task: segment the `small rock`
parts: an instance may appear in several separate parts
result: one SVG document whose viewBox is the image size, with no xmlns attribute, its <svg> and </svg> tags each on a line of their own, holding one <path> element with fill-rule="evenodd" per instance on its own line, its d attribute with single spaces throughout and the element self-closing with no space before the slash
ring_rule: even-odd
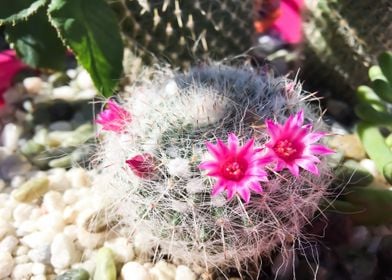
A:
<svg viewBox="0 0 392 280">
<path fill-rule="evenodd" d="M 44 150 L 45 148 L 45 146 L 38 143 L 33 140 L 29 140 L 23 144 L 20 150 L 21 150 L 22 154 L 28 157 L 38 154 Z"/>
<path fill-rule="evenodd" d="M 52 93 L 54 98 L 67 100 L 71 100 L 75 99 L 76 95 L 76 91 L 71 87 L 69 86 L 62 86 L 60 87 L 54 88 Z"/>
<path fill-rule="evenodd" d="M 26 235 L 34 232 L 37 231 L 39 226 L 37 225 L 36 220 L 32 220 L 30 215 L 30 219 L 23 222 L 18 226 L 16 232 L 17 236 L 24 236 Z"/>
<path fill-rule="evenodd" d="M 58 122 L 54 122 L 49 125 L 49 130 L 54 131 L 71 131 L 72 129 L 72 127 L 70 123 L 65 121 L 56 121 Z"/>
<path fill-rule="evenodd" d="M 76 83 L 79 87 L 81 89 L 90 89 L 94 87 L 93 82 L 88 72 L 84 70 L 77 75 L 76 79 Z"/>
<path fill-rule="evenodd" d="M 48 77 L 48 82 L 54 87 L 58 87 L 66 85 L 71 81 L 69 76 L 66 74 L 62 72 L 56 72 Z"/>
<path fill-rule="evenodd" d="M 39 77 L 28 77 L 23 80 L 23 85 L 26 90 L 29 94 L 35 94 L 39 93 L 42 89 L 44 84 L 41 78 Z"/>
<path fill-rule="evenodd" d="M 151 274 L 155 275 L 155 277 L 159 280 L 171 280 L 175 279 L 176 271 L 176 267 L 173 265 L 161 260 L 150 270 Z"/>
<path fill-rule="evenodd" d="M 21 204 L 17 205 L 13 212 L 13 218 L 15 222 L 16 225 L 20 225 L 23 222 L 29 219 L 29 218 L 34 207 L 31 205 L 23 203 L 24 204 Z"/>
<path fill-rule="evenodd" d="M 85 169 L 81 168 L 71 168 L 67 173 L 67 177 L 70 182 L 71 182 L 71 186 L 74 188 L 89 187 L 90 185 L 90 179 Z"/>
<path fill-rule="evenodd" d="M 9 234 L 14 234 L 14 228 L 9 222 L 4 220 L 0 220 L 0 239 L 1 239 L 5 236 Z"/>
<path fill-rule="evenodd" d="M 2 217 L 2 219 L 6 221 L 10 221 L 12 217 L 12 209 L 11 209 L 7 207 L 8 208 L 0 208 L 0 217 Z"/>
<path fill-rule="evenodd" d="M 113 255 L 110 249 L 103 247 L 98 252 L 96 260 L 96 268 L 93 279 L 96 280 L 116 280 L 117 278 L 116 274 L 117 275 L 115 263 L 113 259 Z"/>
<path fill-rule="evenodd" d="M 42 206 L 49 212 L 63 211 L 64 207 L 65 207 L 65 203 L 63 202 L 61 193 L 60 193 L 56 191 L 49 191 L 49 192 L 45 194 L 43 199 Z"/>
<path fill-rule="evenodd" d="M 31 170 L 31 164 L 27 161 L 25 157 L 18 155 L 14 154 L 7 157 L 3 160 L 0 166 L 0 178 L 1 178 L 8 181 L 15 177 L 15 176 L 27 174 L 26 173 Z"/>
<path fill-rule="evenodd" d="M 58 233 L 55 237 L 51 245 L 51 264 L 56 268 L 63 269 L 68 267 L 79 259 L 79 253 L 76 248 L 72 241 L 63 233 Z"/>
<path fill-rule="evenodd" d="M 50 245 L 42 245 L 34 249 L 31 249 L 27 254 L 32 261 L 34 262 L 46 264 L 50 264 L 51 253 L 50 250 Z"/>
<path fill-rule="evenodd" d="M 73 269 L 66 272 L 56 277 L 56 280 L 88 280 L 90 279 L 90 275 L 89 274 L 86 270 L 80 268 L 78 269 Z"/>
<path fill-rule="evenodd" d="M 19 241 L 16 237 L 12 235 L 7 235 L 0 243 L 0 251 L 7 252 L 11 254 L 13 254 L 14 251 L 19 242 Z"/>
<path fill-rule="evenodd" d="M 4 181 L 5 180 L 0 179 L 0 192 L 4 189 L 6 185 Z"/>
<path fill-rule="evenodd" d="M 63 195 L 63 200 L 67 206 L 73 204 L 79 200 L 78 191 L 78 190 L 73 189 L 69 189 L 65 191 Z"/>
<path fill-rule="evenodd" d="M 175 280 L 196 280 L 197 276 L 196 275 L 189 267 L 182 265 L 181 265 L 177 267 L 176 271 Z"/>
<path fill-rule="evenodd" d="M 49 171 L 49 176 L 48 174 L 50 189 L 62 192 L 67 190 L 70 186 L 70 182 L 67 176 L 66 177 L 67 171 L 63 168 L 54 168 Z"/>
<path fill-rule="evenodd" d="M 14 151 L 18 146 L 18 141 L 20 136 L 22 132 L 22 128 L 12 123 L 7 123 L 3 128 L 1 138 L 2 143 L 5 148 L 10 151 Z"/>
<path fill-rule="evenodd" d="M 17 280 L 22 280 L 29 279 L 33 276 L 32 269 L 33 264 L 31 263 L 24 263 L 22 264 L 17 264 L 14 268 L 12 272 L 12 279 Z"/>
<path fill-rule="evenodd" d="M 128 262 L 122 267 L 121 271 L 121 275 L 124 280 L 152 280 L 152 278 L 147 269 L 143 266 L 137 262 Z M 184 279 L 180 279 L 182 280 L 186 280 L 185 277 Z"/>
<path fill-rule="evenodd" d="M 375 177 L 379 176 L 376 165 L 374 161 L 370 159 L 363 159 L 360 161 L 360 165 L 364 168 Z"/>
<path fill-rule="evenodd" d="M 104 244 L 104 246 L 111 249 L 114 256 L 116 262 L 119 263 L 125 263 L 132 260 L 134 256 L 133 246 L 129 243 L 127 239 L 122 237 L 118 237 L 107 241 Z"/>
<path fill-rule="evenodd" d="M 81 99 L 88 99 L 86 100 L 92 99 L 97 95 L 97 91 L 94 89 L 85 89 L 87 90 L 83 90 L 78 93 L 78 98 Z"/>
<path fill-rule="evenodd" d="M 42 263 L 33 263 L 32 268 L 32 273 L 35 275 L 44 275 L 46 271 L 46 266 Z"/>
<path fill-rule="evenodd" d="M 15 251 L 15 256 L 27 255 L 29 251 L 29 248 L 27 246 L 21 245 L 17 247 Z"/>
<path fill-rule="evenodd" d="M 102 245 L 103 244 L 105 239 L 105 235 L 102 233 L 90 233 L 88 232 L 84 229 L 80 227 L 78 229 L 77 235 L 78 241 L 81 246 L 85 248 L 93 249 L 98 247 Z"/>
<path fill-rule="evenodd" d="M 23 255 L 15 257 L 14 258 L 15 264 L 23 264 L 31 262 L 29 261 L 31 260 L 27 257 L 29 256 Z"/>
<path fill-rule="evenodd" d="M 354 134 L 348 134 L 344 135 L 339 135 L 332 138 L 329 142 L 330 147 L 336 150 L 342 150 L 346 158 L 348 158 L 360 161 L 362 159 L 366 157 L 366 153 L 358 136 Z"/>
<path fill-rule="evenodd" d="M 50 160 L 48 164 L 50 168 L 66 168 L 70 167 L 72 163 L 72 159 L 70 155 L 67 155 L 56 159 Z"/>
<path fill-rule="evenodd" d="M 53 241 L 55 234 L 51 229 L 45 229 L 47 230 L 43 231 L 34 232 L 25 236 L 21 239 L 21 242 L 29 247 L 29 248 L 36 249 L 49 244 Z"/>
<path fill-rule="evenodd" d="M 23 202 L 30 202 L 40 197 L 48 191 L 49 187 L 49 182 L 48 178 L 44 177 L 40 178 L 35 178 L 31 179 L 25 183 L 18 189 L 12 193 L 13 198 L 18 201 Z"/>
<path fill-rule="evenodd" d="M 55 278 L 52 278 L 48 276 L 48 277 L 44 275 L 36 275 L 32 276 L 29 280 L 46 280 L 50 279 L 51 280 Z"/>
<path fill-rule="evenodd" d="M 14 177 L 13 177 L 10 183 L 10 186 L 13 188 L 19 188 L 22 184 L 26 182 L 26 181 L 25 177 L 19 175 Z"/>
<path fill-rule="evenodd" d="M 39 228 L 49 229 L 54 232 L 60 232 L 64 229 L 65 225 L 62 212 L 58 211 L 55 211 L 44 215 L 38 219 L 37 223 L 39 226 Z"/>
<path fill-rule="evenodd" d="M 10 253 L 6 252 L 1 252 L 0 250 L 0 279 L 10 276 L 14 266 L 14 261 Z"/>
</svg>

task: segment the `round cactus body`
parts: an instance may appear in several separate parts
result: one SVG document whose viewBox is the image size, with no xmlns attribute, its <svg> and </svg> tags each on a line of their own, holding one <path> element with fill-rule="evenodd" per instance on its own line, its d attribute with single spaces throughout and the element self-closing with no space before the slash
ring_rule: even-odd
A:
<svg viewBox="0 0 392 280">
<path fill-rule="evenodd" d="M 301 231 L 303 226 L 311 221 L 330 181 L 330 176 L 324 159 L 316 160 L 317 168 L 311 172 L 302 169 L 294 176 L 288 168 L 277 171 L 273 163 L 254 168 L 263 159 L 267 143 L 271 137 L 265 125 L 265 120 L 271 130 L 283 128 L 272 122 L 287 123 L 304 117 L 303 139 L 309 138 L 310 129 L 322 129 L 319 118 L 309 106 L 301 91 L 300 85 L 283 78 L 274 78 L 246 67 L 238 68 L 220 65 L 194 67 L 189 73 L 181 74 L 166 70 L 156 73 L 153 81 L 142 81 L 128 88 L 121 98 L 121 110 L 111 103 L 113 111 L 100 116 L 100 121 L 112 122 L 120 117 L 122 130 L 106 130 L 103 136 L 98 160 L 101 175 L 96 179 L 96 187 L 100 195 L 106 198 L 111 214 L 121 218 L 120 224 L 127 227 L 130 235 L 143 243 L 146 252 L 152 255 L 170 256 L 174 261 L 201 267 L 221 267 L 240 266 L 243 262 L 255 260 L 259 257 L 269 257 L 273 249 L 292 247 L 295 241 L 303 237 Z M 212 173 L 220 172 L 227 182 L 235 184 L 248 168 L 253 168 L 251 174 L 247 173 L 252 191 L 248 192 L 238 189 L 234 193 L 225 186 L 219 186 Z M 275 155 L 296 153 L 294 148 L 308 149 L 299 145 L 281 147 L 288 141 L 280 141 L 274 149 Z M 207 161 L 213 155 L 218 162 Z M 215 168 L 215 172 L 208 172 L 207 168 Z M 315 141 L 322 136 L 317 134 Z"/>
<path fill-rule="evenodd" d="M 251 47 L 252 33 L 252 21 L 253 17 L 251 0 L 196 0 L 192 1 L 172 0 L 157 0 L 153 1 L 139 0 L 115 0 L 109 2 L 117 13 L 123 33 L 129 44 L 130 48 L 143 58 L 144 62 L 151 62 L 155 56 L 159 61 L 169 62 L 173 66 L 188 66 L 193 60 L 206 58 L 220 59 L 230 56 L 238 55 L 246 51 Z"/>
</svg>

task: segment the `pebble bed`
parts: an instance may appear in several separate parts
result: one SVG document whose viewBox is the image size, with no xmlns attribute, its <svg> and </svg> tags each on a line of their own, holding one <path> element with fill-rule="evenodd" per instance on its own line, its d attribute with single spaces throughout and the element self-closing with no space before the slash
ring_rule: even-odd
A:
<svg viewBox="0 0 392 280">
<path fill-rule="evenodd" d="M 84 71 L 70 70 L 65 78 L 66 85 L 55 85 L 59 77 L 64 79 L 64 75 L 57 74 L 46 77 L 31 77 L 16 85 L 5 94 L 8 109 L 12 114 L 3 114 L 2 118 L 12 120 L 2 128 L 0 152 L 0 280 L 12 279 L 19 280 L 71 279 L 75 280 L 96 279 L 109 280 L 113 279 L 152 280 L 195 280 L 201 277 L 184 265 L 175 266 L 161 259 L 154 264 L 138 256 L 138 243 L 130 240 L 107 228 L 105 220 L 100 225 L 96 222 L 91 223 L 92 217 L 97 217 L 97 200 L 91 189 L 93 171 L 80 167 L 68 167 L 73 165 L 78 166 L 75 154 L 86 139 L 94 139 L 94 131 L 91 122 L 92 115 L 83 117 L 83 112 L 74 111 L 71 120 L 59 120 L 43 124 L 35 124 L 36 112 L 42 104 L 51 105 L 53 101 L 64 100 L 71 103 L 78 99 L 87 104 L 96 94 L 88 74 Z M 27 132 L 29 122 L 36 126 L 32 134 Z M 38 157 L 49 150 L 58 152 Z"/>
<path fill-rule="evenodd" d="M 71 69 L 65 73 L 57 73 L 47 76 L 24 78 L 5 93 L 6 107 L 0 111 L 0 119 L 3 123 L 0 151 L 0 280 L 18 279 L 45 280 L 43 279 L 76 280 L 98 279 L 107 280 L 115 279 L 150 280 L 182 280 L 211 279 L 211 275 L 206 272 L 195 273 L 188 267 L 181 265 L 177 266 L 163 260 L 154 263 L 140 253 L 143 246 L 138 240 L 125 238 L 119 230 L 110 229 L 99 207 L 99 199 L 91 188 L 95 170 L 88 169 L 88 159 L 92 154 L 95 141 L 95 132 L 91 120 L 94 114 L 92 102 L 97 94 L 86 71 Z M 358 259 L 345 262 L 343 266 L 354 274 L 362 270 L 360 276 L 373 275 L 378 263 L 391 263 L 392 239 L 392 226 L 381 226 L 374 228 L 356 225 L 351 232 L 350 243 L 351 248 L 364 253 L 359 258 L 360 266 L 354 264 Z M 339 147 L 346 146 L 342 153 L 338 153 L 340 163 L 344 157 L 351 178 L 354 171 L 359 170 L 378 178 L 373 161 L 366 159 L 365 153 L 354 136 L 347 135 L 335 139 L 331 146 Z M 272 272 L 276 272 L 279 279 L 290 279 L 290 269 L 285 272 L 276 265 L 272 265 Z M 320 280 L 331 272 L 328 265 L 320 264 L 319 271 Z M 335 132 L 346 135 L 350 132 L 335 126 Z M 363 255 L 367 258 L 362 264 Z M 303 279 L 299 274 L 296 279 Z M 240 278 L 224 278 L 232 280 Z M 373 279 L 360 277 L 358 279 Z M 55 117 L 58 112 L 63 113 Z"/>
</svg>

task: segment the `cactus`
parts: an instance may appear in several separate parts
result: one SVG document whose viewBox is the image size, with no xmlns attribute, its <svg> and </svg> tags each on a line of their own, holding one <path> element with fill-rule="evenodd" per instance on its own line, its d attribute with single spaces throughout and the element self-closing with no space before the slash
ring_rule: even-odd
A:
<svg viewBox="0 0 392 280">
<path fill-rule="evenodd" d="M 230 0 L 210 1 L 200 0 L 192 1 L 170 0 L 153 1 L 137 0 L 108 0 L 118 16 L 123 33 L 131 50 L 135 50 L 137 55 L 142 57 L 145 62 L 149 63 L 153 61 L 154 56 L 160 61 L 164 61 L 176 66 L 189 66 L 190 62 L 208 57 L 214 59 L 221 59 L 228 56 L 239 55 L 251 48 L 252 32 L 252 0 Z"/>
<path fill-rule="evenodd" d="M 349 1 L 327 0 L 313 1 L 307 0 L 309 11 L 309 17 L 304 27 L 304 32 L 306 36 L 304 70 L 307 79 L 321 83 L 333 90 L 336 94 L 349 100 L 353 100 L 354 96 L 349 94 L 367 80 L 366 73 L 369 66 L 376 61 L 377 54 L 392 48 L 392 37 L 388 35 L 392 32 L 392 23 L 390 19 L 392 15 L 391 2 L 387 0 L 376 1 Z"/>
<path fill-rule="evenodd" d="M 100 123 L 122 120 L 115 130 L 105 132 L 102 137 L 100 150 L 96 157 L 99 173 L 94 184 L 97 194 L 106 199 L 108 216 L 122 217 L 118 223 L 129 229 L 129 233 L 144 246 L 142 252 L 156 256 L 169 256 L 175 262 L 187 263 L 195 268 L 238 267 L 248 261 L 256 261 L 260 257 L 270 257 L 274 249 L 287 250 L 305 238 L 300 228 L 311 221 L 331 179 L 329 168 L 322 158 L 317 170 L 312 170 L 315 175 L 305 170 L 294 176 L 285 169 L 278 173 L 267 166 L 269 182 L 263 183 L 263 193 L 252 193 L 249 203 L 243 202 L 238 196 L 228 201 L 221 195 L 211 195 L 213 179 L 200 170 L 200 165 L 207 153 L 206 142 L 214 142 L 218 139 L 227 139 L 229 133 L 236 135 L 242 143 L 254 137 L 256 145 L 262 147 L 268 138 L 264 121 L 271 118 L 282 123 L 290 115 L 303 110 L 306 122 L 319 129 L 323 126 L 314 110 L 309 107 L 306 97 L 302 94 L 300 85 L 283 78 L 274 78 L 246 67 L 233 67 L 213 64 L 196 67 L 188 73 L 182 74 L 163 69 L 155 73 L 152 81 L 140 81 L 119 98 L 131 117 L 112 103 L 110 109 L 99 116 Z M 118 132 L 120 126 L 124 133 Z"/>
</svg>

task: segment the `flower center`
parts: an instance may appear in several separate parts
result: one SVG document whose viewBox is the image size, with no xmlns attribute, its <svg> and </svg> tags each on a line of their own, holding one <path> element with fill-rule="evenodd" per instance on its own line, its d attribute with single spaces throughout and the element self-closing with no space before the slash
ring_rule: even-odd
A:
<svg viewBox="0 0 392 280">
<path fill-rule="evenodd" d="M 229 160 L 224 163 L 222 167 L 222 171 L 223 175 L 226 179 L 234 181 L 238 181 L 242 179 L 246 170 L 247 166 L 246 163 L 236 160 Z"/>
<path fill-rule="evenodd" d="M 277 142 L 273 149 L 277 155 L 283 159 L 288 160 L 295 159 L 299 151 L 296 149 L 299 147 L 294 147 L 293 143 L 290 141 L 286 139 L 285 140 L 281 140 Z"/>
</svg>

